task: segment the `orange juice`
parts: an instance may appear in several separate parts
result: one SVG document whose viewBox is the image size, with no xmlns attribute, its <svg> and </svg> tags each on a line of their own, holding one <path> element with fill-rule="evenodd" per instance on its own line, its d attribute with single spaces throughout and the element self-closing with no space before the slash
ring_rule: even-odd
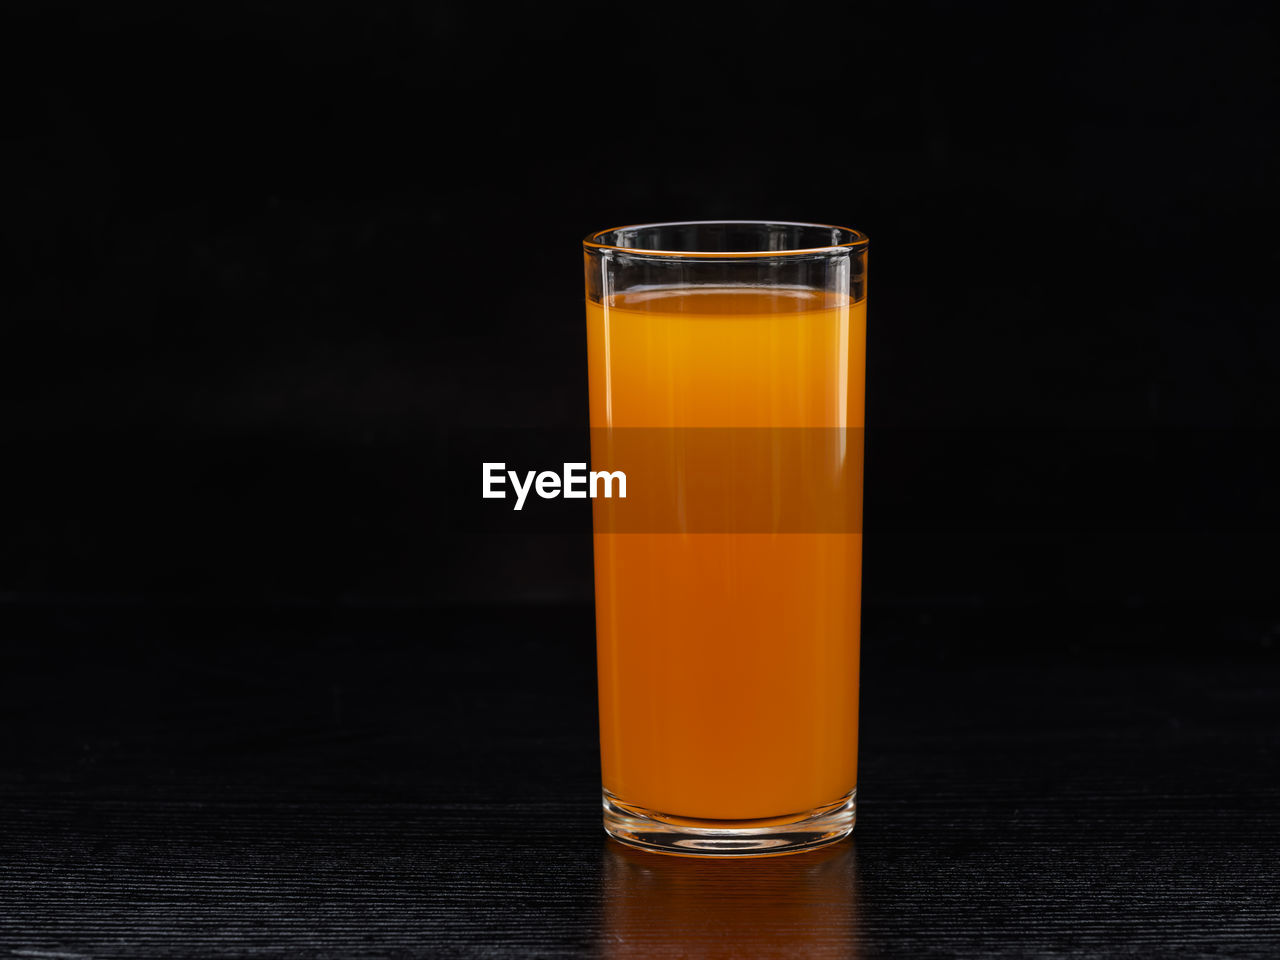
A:
<svg viewBox="0 0 1280 960">
<path fill-rule="evenodd" d="M 659 814 L 684 818 L 734 820 L 787 817 L 842 800 L 856 787 L 861 538 L 858 532 L 656 532 L 596 533 L 595 564 L 603 787 L 622 802 Z M 860 445 L 864 414 L 865 304 L 808 288 L 670 287 L 620 294 L 587 303 L 591 426 L 599 428 L 847 428 Z M 739 478 L 766 485 L 769 476 Z"/>
</svg>

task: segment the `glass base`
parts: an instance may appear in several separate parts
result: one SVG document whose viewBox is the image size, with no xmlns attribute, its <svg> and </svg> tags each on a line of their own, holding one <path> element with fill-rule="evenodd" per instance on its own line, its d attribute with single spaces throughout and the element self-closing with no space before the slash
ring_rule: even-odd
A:
<svg viewBox="0 0 1280 960">
<path fill-rule="evenodd" d="M 706 857 L 754 857 L 786 855 L 819 848 L 843 839 L 852 832 L 855 822 L 856 790 L 839 800 L 799 814 L 765 819 L 732 821 L 683 818 L 655 812 L 619 799 L 607 791 L 603 792 L 604 826 L 610 836 L 627 845 L 650 851 L 676 855 Z"/>
</svg>

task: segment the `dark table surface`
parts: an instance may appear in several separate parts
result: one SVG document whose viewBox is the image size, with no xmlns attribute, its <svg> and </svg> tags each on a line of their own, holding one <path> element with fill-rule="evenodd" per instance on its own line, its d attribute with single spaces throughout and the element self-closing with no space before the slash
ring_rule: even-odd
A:
<svg viewBox="0 0 1280 960">
<path fill-rule="evenodd" d="M 606 840 L 599 822 L 592 613 L 583 608 L 328 609 L 76 604 L 54 601 L 0 606 L 0 957 L 296 956 L 301 957 L 1098 956 L 1273 957 L 1280 953 L 1280 624 L 1261 618 L 1188 612 L 952 609 L 870 611 L 865 615 L 859 809 L 854 839 L 812 854 L 728 863 L 647 855 Z"/>
</svg>

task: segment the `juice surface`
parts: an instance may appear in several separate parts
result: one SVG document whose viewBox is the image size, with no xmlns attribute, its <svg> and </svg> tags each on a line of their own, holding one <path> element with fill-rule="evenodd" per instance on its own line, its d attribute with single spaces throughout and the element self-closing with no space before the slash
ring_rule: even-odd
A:
<svg viewBox="0 0 1280 960">
<path fill-rule="evenodd" d="M 614 797 L 659 813 L 690 818 L 747 819 L 788 816 L 839 800 L 856 787 L 861 538 L 859 533 L 598 533 L 594 539 L 603 785 Z M 866 301 L 852 303 L 815 290 L 737 287 L 652 289 L 587 303 L 591 426 L 601 427 L 863 427 Z"/>
</svg>

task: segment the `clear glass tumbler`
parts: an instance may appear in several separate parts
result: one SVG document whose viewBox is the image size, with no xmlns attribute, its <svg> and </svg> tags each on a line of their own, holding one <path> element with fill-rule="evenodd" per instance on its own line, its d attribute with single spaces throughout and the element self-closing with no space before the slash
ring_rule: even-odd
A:
<svg viewBox="0 0 1280 960">
<path fill-rule="evenodd" d="M 600 727 L 605 828 L 618 841 L 650 850 L 696 856 L 764 856 L 798 852 L 840 840 L 854 825 L 857 754 L 867 238 L 850 228 L 805 223 L 731 221 L 645 224 L 600 231 L 584 241 L 593 472 L 625 472 L 628 496 L 593 499 Z"/>
</svg>

